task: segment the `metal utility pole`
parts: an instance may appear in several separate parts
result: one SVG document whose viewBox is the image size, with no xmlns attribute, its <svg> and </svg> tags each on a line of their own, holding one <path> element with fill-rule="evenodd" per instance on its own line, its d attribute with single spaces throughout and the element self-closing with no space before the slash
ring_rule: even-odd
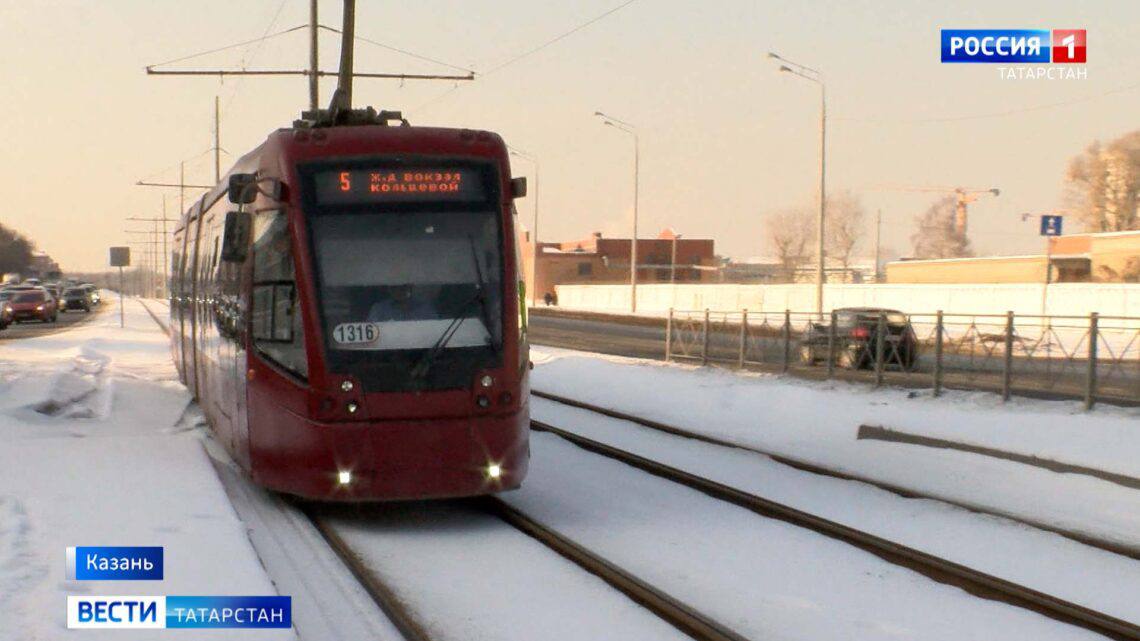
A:
<svg viewBox="0 0 1140 641">
<path fill-rule="evenodd" d="M 533 257 L 532 261 L 533 280 L 531 290 L 531 305 L 537 308 L 537 285 L 540 251 L 538 236 L 539 212 L 539 163 L 537 159 L 528 153 L 512 148 L 510 154 L 526 159 L 534 165 L 534 206 L 532 240 Z"/>
<path fill-rule="evenodd" d="M 169 268 L 168 233 L 166 223 L 175 221 L 166 217 L 166 204 L 165 197 L 163 197 L 163 216 L 159 218 L 129 217 L 125 219 L 129 221 L 144 222 L 149 222 L 153 224 L 154 228 L 153 232 L 154 236 L 153 249 L 153 253 L 157 254 L 161 245 L 162 259 L 162 276 L 160 280 L 163 284 L 163 290 L 165 291 L 166 276 L 169 274 Z M 156 256 L 153 269 L 157 270 L 159 263 Z M 158 239 L 160 232 L 158 227 L 161 222 L 161 240 Z M 135 231 L 128 231 L 128 233 L 140 233 Z"/>
<path fill-rule="evenodd" d="M 309 87 L 309 98 L 310 110 L 316 112 L 319 108 L 319 78 L 318 47 L 319 42 L 318 33 L 318 0 L 310 0 L 310 19 L 309 26 L 310 48 Z"/>
<path fill-rule="evenodd" d="M 881 230 L 881 208 L 876 210 L 875 229 L 874 257 L 875 265 L 874 270 L 875 282 L 877 283 L 881 282 L 880 269 Z"/>
<path fill-rule="evenodd" d="M 639 139 L 635 126 L 599 111 L 595 111 L 595 115 L 602 118 L 605 125 L 611 126 L 632 136 L 634 143 L 634 189 L 633 212 L 633 231 L 631 241 L 630 283 L 631 313 L 636 313 L 637 261 L 639 179 Z"/>
<path fill-rule="evenodd" d="M 816 312 L 822 319 L 823 309 L 823 297 L 825 274 L 825 231 L 826 209 L 826 88 L 819 71 L 788 60 L 770 51 L 767 57 L 787 63 L 780 66 L 779 71 L 789 73 L 820 85 L 820 160 L 819 209 L 817 225 L 817 243 L 818 257 L 816 275 Z"/>
<path fill-rule="evenodd" d="M 344 106 L 351 108 L 352 102 L 353 61 L 355 17 L 355 0 L 344 0 L 343 9 L 342 43 L 340 61 L 340 68 L 338 80 L 338 90 L 343 93 Z"/>
<path fill-rule="evenodd" d="M 675 275 L 676 259 L 677 245 L 680 235 L 673 232 L 670 268 L 670 284 L 675 285 Z"/>
<path fill-rule="evenodd" d="M 149 290 L 153 293 L 156 287 L 156 280 L 155 276 L 157 247 L 158 243 L 156 231 L 138 230 L 122 230 L 127 234 L 151 236 L 150 240 L 129 240 L 128 245 L 141 247 L 143 260 L 140 267 L 143 271 L 140 288 Z"/>
<path fill-rule="evenodd" d="M 351 107 L 352 89 L 351 82 L 353 77 L 408 80 L 434 80 L 471 81 L 475 79 L 474 71 L 469 71 L 465 75 L 442 74 L 364 73 L 354 73 L 353 68 L 353 56 L 355 13 L 355 0 L 344 0 L 344 26 L 342 31 L 341 69 L 336 72 L 318 70 L 318 29 L 337 30 L 318 24 L 318 0 L 310 0 L 309 35 L 310 58 L 308 68 L 284 70 L 246 69 L 156 69 L 157 65 L 147 65 L 146 70 L 147 75 L 188 76 L 199 76 L 221 78 L 228 76 L 307 76 L 310 112 L 318 112 L 319 78 L 323 76 L 338 76 L 338 89 L 342 89 L 346 100 L 342 107 Z M 303 25 L 275 35 L 303 29 Z"/>
<path fill-rule="evenodd" d="M 215 178 L 215 183 L 220 182 L 220 114 L 219 97 L 215 95 L 214 108 L 214 119 L 215 123 L 214 134 L 214 156 Z"/>
</svg>

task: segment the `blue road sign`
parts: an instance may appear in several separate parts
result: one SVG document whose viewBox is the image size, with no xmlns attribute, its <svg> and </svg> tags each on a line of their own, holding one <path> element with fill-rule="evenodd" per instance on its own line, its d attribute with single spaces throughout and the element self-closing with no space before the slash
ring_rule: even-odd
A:
<svg viewBox="0 0 1140 641">
<path fill-rule="evenodd" d="M 1059 215 L 1042 215 L 1040 218 L 1040 236 L 1058 236 L 1062 235 L 1063 216 Z"/>
</svg>

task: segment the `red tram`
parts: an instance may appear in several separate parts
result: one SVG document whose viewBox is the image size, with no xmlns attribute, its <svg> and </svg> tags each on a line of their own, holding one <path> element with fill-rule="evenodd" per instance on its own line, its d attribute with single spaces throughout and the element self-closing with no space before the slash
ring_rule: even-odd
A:
<svg viewBox="0 0 1140 641">
<path fill-rule="evenodd" d="M 356 111 L 353 125 L 324 126 L 307 122 L 273 132 L 263 144 L 239 160 L 225 179 L 185 212 L 175 232 L 170 291 L 173 357 L 183 380 L 198 401 L 219 440 L 256 483 L 276 491 L 325 500 L 413 499 L 485 494 L 518 487 L 528 468 L 529 355 L 513 199 L 525 194 L 525 181 L 510 178 L 507 150 L 500 136 L 485 131 L 388 125 L 399 114 Z"/>
</svg>

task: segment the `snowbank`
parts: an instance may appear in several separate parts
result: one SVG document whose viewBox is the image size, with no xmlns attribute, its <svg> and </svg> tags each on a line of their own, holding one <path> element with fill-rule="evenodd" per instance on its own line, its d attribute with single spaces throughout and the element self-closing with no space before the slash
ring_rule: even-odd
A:
<svg viewBox="0 0 1140 641">
<path fill-rule="evenodd" d="M 166 337 L 138 304 L 127 301 L 125 329 L 119 329 L 117 309 L 107 309 L 89 322 L 51 335 L 0 342 L 0 641 L 72 638 L 66 627 L 66 596 L 78 594 L 232 594 L 267 595 L 276 593 L 219 483 L 198 434 L 187 430 L 181 419 L 190 399 L 175 377 Z M 86 545 L 148 545 L 165 547 L 165 580 L 140 582 L 70 581 L 65 578 L 65 548 Z M 292 630 L 260 631 L 231 630 L 225 638 L 294 639 Z M 124 633 L 113 630 L 86 630 L 83 639 L 121 638 Z M 198 638 L 202 632 L 167 630 L 163 638 Z M 107 299 L 106 309 L 119 304 L 114 297 Z"/>
</svg>

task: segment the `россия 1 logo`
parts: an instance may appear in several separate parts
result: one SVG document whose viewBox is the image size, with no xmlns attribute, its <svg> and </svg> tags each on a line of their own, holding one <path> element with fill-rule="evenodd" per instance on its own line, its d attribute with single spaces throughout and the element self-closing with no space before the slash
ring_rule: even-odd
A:
<svg viewBox="0 0 1140 641">
<path fill-rule="evenodd" d="M 1087 63 L 1086 30 L 1079 29 L 1030 30 L 1024 29 L 941 29 L 941 63 L 1000 63 L 1004 64 L 1019 63 Z"/>
</svg>

